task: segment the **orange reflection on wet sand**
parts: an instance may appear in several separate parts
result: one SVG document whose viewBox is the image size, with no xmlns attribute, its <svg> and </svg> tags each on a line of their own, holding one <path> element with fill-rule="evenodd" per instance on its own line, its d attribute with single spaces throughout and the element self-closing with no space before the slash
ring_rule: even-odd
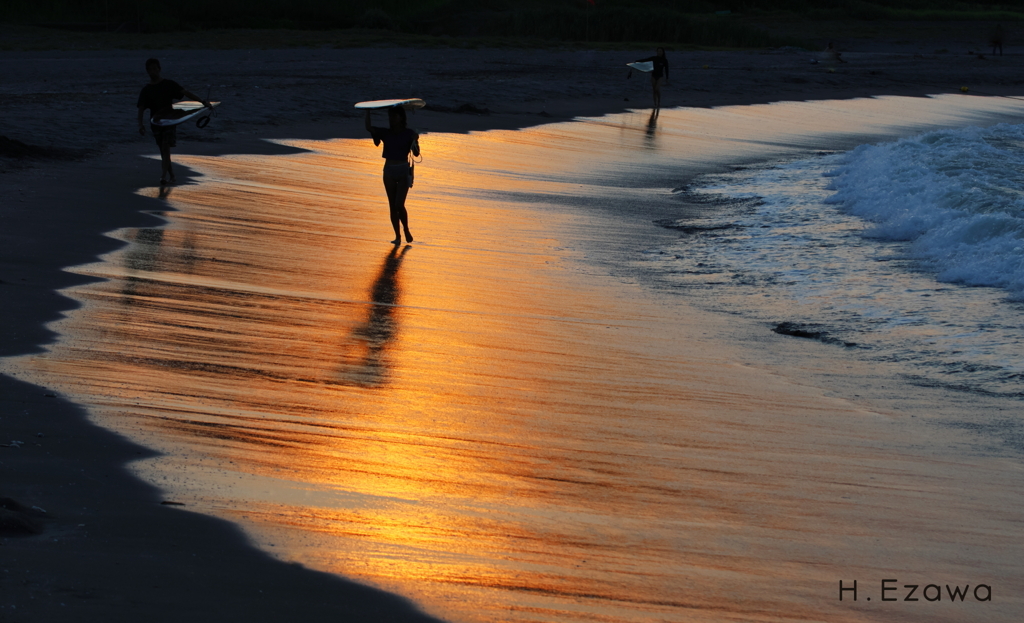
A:
<svg viewBox="0 0 1024 623">
<path fill-rule="evenodd" d="M 574 621 L 869 620 L 873 612 L 835 598 L 837 580 L 937 570 L 953 577 L 1018 586 L 1024 574 L 1012 550 L 1020 514 L 1000 501 L 1021 492 L 1019 482 L 992 460 L 947 456 L 904 444 L 910 433 L 899 422 L 759 370 L 741 366 L 726 323 L 596 273 L 582 261 L 587 241 L 618 235 L 614 216 L 563 208 L 595 197 L 627 197 L 622 178 L 663 160 L 672 141 L 690 141 L 681 161 L 734 157 L 758 147 L 785 152 L 812 105 L 800 103 L 788 111 L 770 107 L 717 111 L 664 111 L 654 123 L 645 115 L 513 132 L 425 136 L 425 155 L 409 203 L 416 245 L 392 248 L 376 150 L 366 141 L 291 142 L 311 151 L 289 156 L 180 159 L 205 174 L 200 184 L 172 189 L 166 227 L 116 232 L 129 245 L 80 271 L 108 279 L 69 292 L 85 305 L 57 325 L 63 337 L 48 353 L 20 360 L 49 384 L 91 407 L 100 422 L 167 453 L 135 468 L 195 510 L 227 516 L 245 526 L 258 544 L 285 558 L 364 580 L 415 598 L 428 610 L 457 621 Z M 883 114 L 858 101 L 832 112 L 833 119 Z M 1021 603 L 1007 591 L 1007 601 L 986 611 L 1000 619 Z M 929 620 L 958 620 L 958 614 L 928 612 Z M 896 605 L 891 611 L 912 620 L 919 613 Z M 766 118 L 784 130 L 767 133 Z"/>
</svg>

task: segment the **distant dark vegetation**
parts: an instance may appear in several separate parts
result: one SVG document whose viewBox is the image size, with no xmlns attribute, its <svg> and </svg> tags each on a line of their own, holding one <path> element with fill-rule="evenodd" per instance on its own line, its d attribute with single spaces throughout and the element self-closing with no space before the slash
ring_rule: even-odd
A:
<svg viewBox="0 0 1024 623">
<path fill-rule="evenodd" d="M 330 30 L 355 28 L 444 37 L 496 37 L 564 41 L 617 42 L 653 42 L 728 47 L 764 47 L 799 43 L 782 39 L 758 27 L 758 17 L 787 17 L 814 20 L 889 20 L 912 19 L 945 20 L 1024 20 L 1024 0 L 1005 0 L 1001 2 L 963 2 L 940 0 L 898 0 L 884 3 L 855 0 L 756 0 L 736 1 L 692 0 L 560 0 L 65 0 L 1 0 L 0 22 L 15 22 L 79 30 L 135 32 L 191 31 L 230 28 Z"/>
</svg>

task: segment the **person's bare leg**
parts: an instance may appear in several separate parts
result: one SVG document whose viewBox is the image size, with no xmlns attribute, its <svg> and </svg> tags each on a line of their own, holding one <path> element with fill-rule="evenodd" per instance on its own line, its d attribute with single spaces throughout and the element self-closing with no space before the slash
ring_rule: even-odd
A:
<svg viewBox="0 0 1024 623">
<path fill-rule="evenodd" d="M 165 142 L 160 145 L 161 162 L 162 168 L 161 183 L 171 183 L 176 182 L 172 167 L 170 153 L 170 148 Z"/>
<path fill-rule="evenodd" d="M 409 189 L 408 186 L 402 183 L 398 183 L 396 188 L 397 206 L 397 213 L 398 219 L 404 229 L 405 236 L 407 244 L 413 242 L 413 237 L 410 231 L 408 223 L 408 213 L 405 204 Z M 396 238 L 397 236 L 397 225 L 396 227 Z"/>
<path fill-rule="evenodd" d="M 393 181 L 385 177 L 384 184 L 388 198 L 390 218 L 395 234 L 395 239 L 390 242 L 396 245 L 401 243 L 400 221 L 399 216 L 396 210 L 397 192 L 397 188 Z"/>
<path fill-rule="evenodd" d="M 402 240 L 400 229 L 400 220 L 398 216 L 392 211 L 391 220 L 395 234 L 395 238 L 391 242 L 395 245 L 401 244 Z"/>
<path fill-rule="evenodd" d="M 404 229 L 405 237 L 407 242 L 413 242 L 413 237 L 408 226 L 408 214 L 404 204 L 408 194 L 409 187 L 404 177 L 396 179 L 389 179 L 385 176 L 384 183 L 388 198 L 391 220 L 395 233 L 395 238 L 391 243 L 396 244 L 401 244 L 401 230 Z"/>
<path fill-rule="evenodd" d="M 398 211 L 392 206 L 390 210 L 390 216 L 395 235 L 395 238 L 391 242 L 396 245 L 401 244 L 402 240 L 400 229 L 401 220 Z"/>
</svg>

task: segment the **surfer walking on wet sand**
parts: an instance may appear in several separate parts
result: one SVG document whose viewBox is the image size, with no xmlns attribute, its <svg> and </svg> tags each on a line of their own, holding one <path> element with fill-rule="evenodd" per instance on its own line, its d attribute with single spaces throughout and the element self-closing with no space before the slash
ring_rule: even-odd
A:
<svg viewBox="0 0 1024 623">
<path fill-rule="evenodd" d="M 651 72 L 651 77 L 654 105 L 654 109 L 660 109 L 661 91 L 661 86 L 668 81 L 669 73 L 669 67 L 664 48 L 656 48 L 656 55 L 635 61 L 636 62 L 653 62 L 653 68 Z"/>
<path fill-rule="evenodd" d="M 145 136 L 144 112 L 147 108 L 150 112 L 151 130 L 160 151 L 162 164 L 161 185 L 172 184 L 176 182 L 170 158 L 170 149 L 176 146 L 176 126 L 158 126 L 151 122 L 173 115 L 174 111 L 173 107 L 174 101 L 186 98 L 202 102 L 205 107 L 210 108 L 211 104 L 190 92 L 176 82 L 162 77 L 160 61 L 155 58 L 149 58 L 144 65 L 150 77 L 150 83 L 143 87 L 138 100 L 138 125 L 140 134 Z"/>
<path fill-rule="evenodd" d="M 415 131 L 407 127 L 407 119 L 405 110 L 401 105 L 388 108 L 389 128 L 372 126 L 369 109 L 365 115 L 365 126 L 373 139 L 375 147 L 383 143 L 382 157 L 386 159 L 383 171 L 383 180 L 389 203 L 391 221 L 396 238 L 391 242 L 397 246 L 402 241 L 400 227 L 404 230 L 406 242 L 411 243 L 413 239 L 408 224 L 408 215 L 405 203 L 408 192 L 412 184 L 413 169 L 409 157 L 410 152 L 414 157 L 420 156 L 419 137 Z"/>
</svg>

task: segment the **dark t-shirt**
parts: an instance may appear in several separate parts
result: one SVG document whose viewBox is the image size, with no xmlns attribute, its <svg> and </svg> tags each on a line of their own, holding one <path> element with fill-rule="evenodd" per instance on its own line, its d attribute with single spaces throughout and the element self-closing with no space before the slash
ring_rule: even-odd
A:
<svg viewBox="0 0 1024 623">
<path fill-rule="evenodd" d="M 145 85 L 140 94 L 137 106 L 141 109 L 149 109 L 151 116 L 171 110 L 174 100 L 185 98 L 184 88 L 173 80 L 163 79 L 158 83 Z"/>
<path fill-rule="evenodd" d="M 374 127 L 371 128 L 371 134 L 375 145 L 379 145 L 382 141 L 384 145 L 382 153 L 382 157 L 386 159 L 405 160 L 410 152 L 413 142 L 418 139 L 418 134 L 413 130 L 408 128 L 394 133 L 390 128 Z"/>
</svg>

